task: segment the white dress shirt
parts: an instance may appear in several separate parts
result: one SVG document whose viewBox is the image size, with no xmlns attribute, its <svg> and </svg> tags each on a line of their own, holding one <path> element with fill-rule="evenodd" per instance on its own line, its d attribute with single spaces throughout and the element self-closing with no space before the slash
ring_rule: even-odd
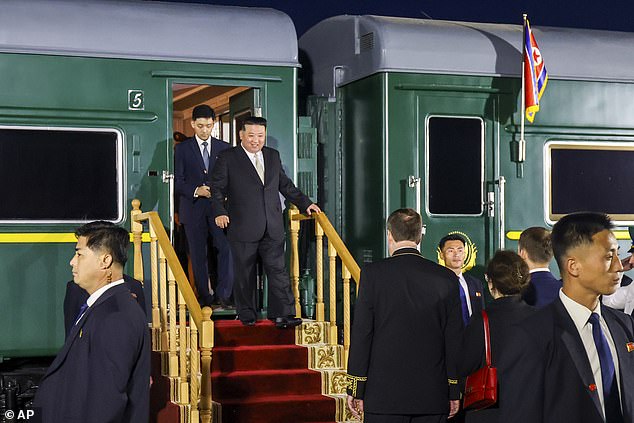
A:
<svg viewBox="0 0 634 423">
<path fill-rule="evenodd" d="M 263 155 L 261 150 L 256 153 L 252 153 L 246 150 L 242 144 L 240 144 L 243 149 L 249 158 L 257 173 L 257 169 L 255 163 L 255 158 L 257 154 L 257 156 L 261 162 L 263 167 L 266 169 Z"/>
<path fill-rule="evenodd" d="M 623 287 L 619 287 L 614 294 L 610 295 L 604 295 L 602 299 L 604 305 L 614 308 L 619 309 L 623 309 L 626 314 L 632 314 L 632 311 L 634 311 L 634 283 Z"/>
<path fill-rule="evenodd" d="M 88 310 L 98 299 L 104 293 L 109 289 L 115 286 L 120 285 L 124 283 L 124 279 L 119 279 L 119 280 L 109 283 L 100 288 L 88 297 L 86 303 L 88 307 L 77 319 L 75 323 L 76 324 L 78 323 Z"/>
<path fill-rule="evenodd" d="M 614 342 L 608 327 L 601 313 L 601 309 L 599 301 L 594 310 L 590 310 L 584 306 L 576 302 L 564 294 L 563 290 L 560 290 L 559 296 L 565 308 L 572 319 L 577 330 L 580 336 L 591 366 L 598 395 L 604 415 L 605 417 L 605 410 L 602 379 L 599 355 L 595 345 L 592 333 L 592 324 L 588 322 L 590 317 L 593 312 L 598 314 L 602 331 L 607 341 L 614 364 L 616 379 L 619 392 L 619 396 L 621 391 L 619 375 L 620 375 L 617 353 Z"/>
</svg>

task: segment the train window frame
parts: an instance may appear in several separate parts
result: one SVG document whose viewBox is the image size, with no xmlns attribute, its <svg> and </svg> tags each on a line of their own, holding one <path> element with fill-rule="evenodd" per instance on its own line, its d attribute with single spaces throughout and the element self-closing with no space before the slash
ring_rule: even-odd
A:
<svg viewBox="0 0 634 423">
<path fill-rule="evenodd" d="M 612 151 L 630 151 L 634 152 L 634 143 L 621 141 L 584 140 L 586 141 L 553 139 L 546 142 L 543 149 L 543 189 L 544 219 L 547 224 L 554 225 L 561 218 L 566 215 L 552 212 L 553 201 L 552 196 L 552 167 L 551 152 L 556 149 L 563 150 L 592 150 L 603 151 L 607 150 Z M 630 214 L 612 214 L 608 213 L 616 226 L 629 226 L 634 225 L 634 212 Z"/>
<path fill-rule="evenodd" d="M 117 215 L 115 219 L 103 219 L 116 224 L 124 223 L 125 217 L 125 212 L 124 208 L 125 198 L 126 176 L 124 170 L 125 157 L 124 140 L 124 134 L 119 128 L 111 127 L 88 127 L 56 126 L 0 125 L 0 130 L 12 129 L 23 130 L 48 132 L 53 131 L 58 131 L 91 132 L 112 133 L 116 135 L 116 149 L 115 153 L 116 159 L 116 194 L 118 203 L 116 213 Z M 87 223 L 96 219 L 18 219 L 0 219 L 0 225 L 19 225 L 23 226 L 30 225 L 73 225 Z"/>
<path fill-rule="evenodd" d="M 482 217 L 485 212 L 484 200 L 485 192 L 485 121 L 481 116 L 465 115 L 431 114 L 425 118 L 425 160 L 424 164 L 425 168 L 425 211 L 428 216 L 435 217 Z M 430 133 L 429 126 L 431 118 L 441 118 L 464 119 L 476 120 L 480 122 L 480 184 L 480 213 L 433 213 L 430 209 L 430 188 L 429 184 L 430 176 L 429 172 L 430 158 Z"/>
</svg>

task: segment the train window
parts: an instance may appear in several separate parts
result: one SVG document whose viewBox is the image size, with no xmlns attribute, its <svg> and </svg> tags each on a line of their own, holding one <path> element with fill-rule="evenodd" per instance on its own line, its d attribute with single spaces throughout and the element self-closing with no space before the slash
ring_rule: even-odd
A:
<svg viewBox="0 0 634 423">
<path fill-rule="evenodd" d="M 612 219 L 622 224 L 634 224 L 634 202 L 630 200 L 634 187 L 634 143 L 606 142 L 574 142 L 552 141 L 547 143 L 544 152 L 544 167 L 546 186 L 545 199 L 546 215 L 549 223 L 553 223 L 566 214 L 579 211 L 589 211 L 604 212 L 610 215 Z"/>
<path fill-rule="evenodd" d="M 484 125 L 482 119 L 477 117 L 464 117 L 430 116 L 427 121 L 426 163 L 427 175 L 426 181 L 427 195 L 427 212 L 432 215 L 481 215 L 483 211 L 483 143 Z"/>
<path fill-rule="evenodd" d="M 5 181 L 0 187 L 0 220 L 5 223 L 65 223 L 95 220 L 107 220 L 117 222 L 123 220 L 122 136 L 119 131 L 112 129 L 94 129 L 15 127 L 0 127 L 0 180 Z"/>
</svg>

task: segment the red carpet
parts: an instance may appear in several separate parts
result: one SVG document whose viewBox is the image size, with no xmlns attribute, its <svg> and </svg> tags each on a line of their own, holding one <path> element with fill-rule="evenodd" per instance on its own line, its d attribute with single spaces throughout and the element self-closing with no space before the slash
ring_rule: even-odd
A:
<svg viewBox="0 0 634 423">
<path fill-rule="evenodd" d="M 306 348 L 295 345 L 295 331 L 291 329 L 277 329 L 269 320 L 257 322 L 255 326 L 245 327 L 238 321 L 215 321 L 215 344 L 212 363 L 212 391 L 214 401 L 221 403 L 223 423 L 318 423 L 333 422 L 335 414 L 335 399 L 321 395 L 321 374 L 307 369 L 308 358 Z"/>
</svg>

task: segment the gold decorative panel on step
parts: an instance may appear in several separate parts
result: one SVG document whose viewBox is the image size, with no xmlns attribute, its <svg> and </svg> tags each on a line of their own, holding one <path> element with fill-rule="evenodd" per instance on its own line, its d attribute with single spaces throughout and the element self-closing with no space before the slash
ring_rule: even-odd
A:
<svg viewBox="0 0 634 423">
<path fill-rule="evenodd" d="M 329 322 L 318 322 L 310 320 L 304 320 L 302 324 L 296 327 L 296 343 L 299 345 L 324 344 L 329 342 Z"/>
<path fill-rule="evenodd" d="M 308 367 L 315 370 L 328 369 L 343 369 L 343 347 L 340 345 L 329 345 L 307 345 L 309 358 Z"/>
</svg>

